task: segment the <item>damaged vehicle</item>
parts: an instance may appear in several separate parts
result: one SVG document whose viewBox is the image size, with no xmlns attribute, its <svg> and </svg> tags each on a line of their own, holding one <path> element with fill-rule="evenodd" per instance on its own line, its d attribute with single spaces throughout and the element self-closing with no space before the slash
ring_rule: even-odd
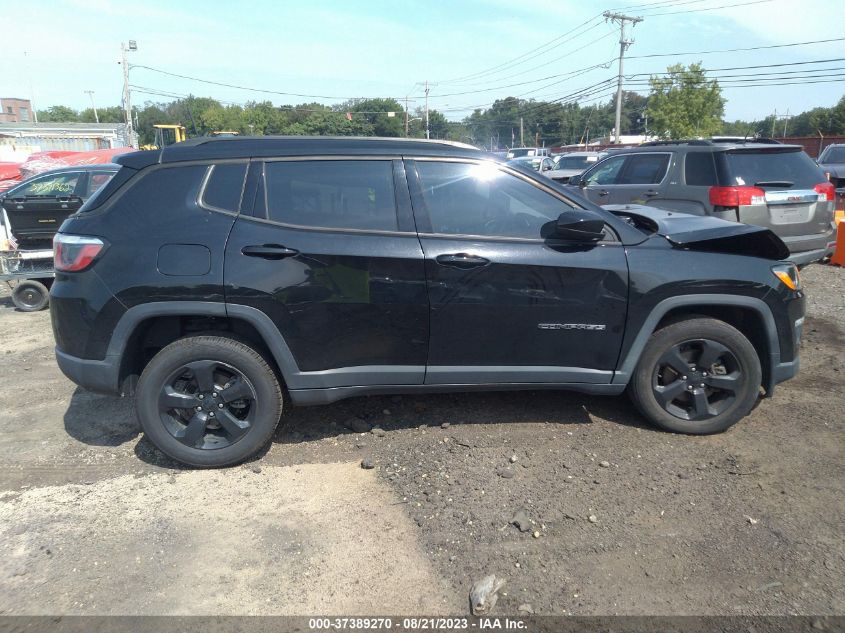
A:
<svg viewBox="0 0 845 633">
<path fill-rule="evenodd" d="M 724 431 L 748 414 L 762 393 L 771 398 L 777 384 L 796 375 L 805 301 L 798 272 L 782 240 L 766 228 L 635 205 L 601 208 L 529 168 L 495 162 L 474 147 L 446 142 L 342 137 L 243 137 L 192 140 L 158 150 L 120 156 L 118 174 L 62 226 L 55 239 L 56 279 L 51 291 L 57 363 L 71 380 L 94 391 L 133 396 L 146 437 L 172 459 L 202 468 L 243 462 L 267 445 L 285 409 L 372 394 L 554 389 L 604 395 L 627 393 L 646 420 L 675 433 L 704 434 Z"/>
<path fill-rule="evenodd" d="M 600 205 L 633 203 L 700 216 L 705 215 L 769 228 L 781 238 L 789 249 L 789 260 L 801 266 L 822 260 L 832 254 L 836 239 L 836 226 L 834 222 L 835 194 L 834 186 L 801 146 L 783 144 L 767 139 L 718 139 L 712 140 L 670 141 L 652 141 L 633 148 L 622 149 L 600 161 L 583 174 L 569 179 L 572 191 Z"/>
</svg>

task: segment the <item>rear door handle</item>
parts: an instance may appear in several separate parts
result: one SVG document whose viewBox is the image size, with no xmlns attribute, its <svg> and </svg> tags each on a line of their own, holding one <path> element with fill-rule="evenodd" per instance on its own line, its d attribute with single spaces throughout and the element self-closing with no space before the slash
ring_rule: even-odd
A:
<svg viewBox="0 0 845 633">
<path fill-rule="evenodd" d="M 244 246 L 241 250 L 242 254 L 246 256 L 274 260 L 278 260 L 297 255 L 300 251 L 276 244 L 265 244 L 263 245 L 252 245 Z"/>
<path fill-rule="evenodd" d="M 464 269 L 468 269 L 485 266 L 490 263 L 489 259 L 464 253 L 458 253 L 456 254 L 444 254 L 436 257 L 436 262 L 443 266 Z"/>
<path fill-rule="evenodd" d="M 646 197 L 654 197 L 659 195 L 659 192 L 654 190 L 648 190 L 644 192 L 643 191 L 643 196 Z"/>
</svg>

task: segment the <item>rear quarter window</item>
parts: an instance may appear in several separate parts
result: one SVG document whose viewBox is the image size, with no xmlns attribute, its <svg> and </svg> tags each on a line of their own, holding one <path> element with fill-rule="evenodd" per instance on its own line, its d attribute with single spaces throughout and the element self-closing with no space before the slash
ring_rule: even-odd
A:
<svg viewBox="0 0 845 633">
<path fill-rule="evenodd" d="M 726 152 L 725 157 L 728 182 L 723 184 L 745 186 L 766 186 L 761 183 L 772 183 L 772 187 L 784 189 L 812 189 L 815 185 L 826 181 L 824 173 L 808 155 L 802 151 L 759 150 L 761 151 L 746 151 Z"/>
<path fill-rule="evenodd" d="M 163 210 L 195 207 L 201 185 L 208 168 L 208 165 L 189 165 L 152 169 L 130 185 L 128 189 L 115 202 L 124 210 L 131 213 L 141 213 L 149 209 Z M 118 179 L 124 171 L 128 171 L 127 180 L 137 172 L 124 168 L 104 187 L 91 198 L 89 202 L 101 197 Z M 86 205 L 82 207 L 87 211 L 93 210 Z M 102 201 L 97 205 L 102 207 Z"/>
<path fill-rule="evenodd" d="M 718 182 L 713 154 L 710 152 L 689 152 L 685 158 L 684 175 L 686 184 L 692 186 L 716 186 Z"/>
</svg>

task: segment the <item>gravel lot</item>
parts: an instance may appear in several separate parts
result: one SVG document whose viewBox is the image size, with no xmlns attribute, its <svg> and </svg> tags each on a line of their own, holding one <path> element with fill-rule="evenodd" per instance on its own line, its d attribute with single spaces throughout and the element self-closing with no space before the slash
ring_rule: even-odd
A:
<svg viewBox="0 0 845 633">
<path fill-rule="evenodd" d="M 0 601 L 0 614 L 337 614 L 466 613 L 471 582 L 491 572 L 506 579 L 495 613 L 582 614 L 845 614 L 845 501 L 845 371 L 845 271 L 816 265 L 803 272 L 809 300 L 801 373 L 729 432 L 708 438 L 672 435 L 647 427 L 625 399 L 550 392 L 359 398 L 324 407 L 290 410 L 268 451 L 256 461 L 224 471 L 187 471 L 167 461 L 140 435 L 131 402 L 85 393 L 65 379 L 54 364 L 48 314 L 15 312 L 6 292 L 0 299 Z M 525 532 L 510 523 L 518 510 L 524 510 Z M 372 471 L 359 468 L 362 458 L 376 464 Z"/>
</svg>

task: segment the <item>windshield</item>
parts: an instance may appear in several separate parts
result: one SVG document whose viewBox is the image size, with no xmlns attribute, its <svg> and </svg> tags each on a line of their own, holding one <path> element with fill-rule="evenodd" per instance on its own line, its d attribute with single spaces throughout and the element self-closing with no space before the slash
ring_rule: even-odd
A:
<svg viewBox="0 0 845 633">
<path fill-rule="evenodd" d="M 536 154 L 536 150 L 533 148 L 516 148 L 509 150 L 508 155 L 512 157 L 519 157 L 532 156 Z"/>
<path fill-rule="evenodd" d="M 781 151 L 764 150 L 751 152 L 747 151 L 727 152 L 726 157 L 729 174 L 729 185 L 752 186 L 780 189 L 811 189 L 816 185 L 826 180 L 822 170 L 802 151 Z"/>
<path fill-rule="evenodd" d="M 591 156 L 561 156 L 556 159 L 556 169 L 577 169 L 582 170 L 587 168 L 591 164 L 597 162 L 597 157 Z"/>
<path fill-rule="evenodd" d="M 845 147 L 831 147 L 824 152 L 819 162 L 824 163 L 845 163 Z"/>
</svg>

